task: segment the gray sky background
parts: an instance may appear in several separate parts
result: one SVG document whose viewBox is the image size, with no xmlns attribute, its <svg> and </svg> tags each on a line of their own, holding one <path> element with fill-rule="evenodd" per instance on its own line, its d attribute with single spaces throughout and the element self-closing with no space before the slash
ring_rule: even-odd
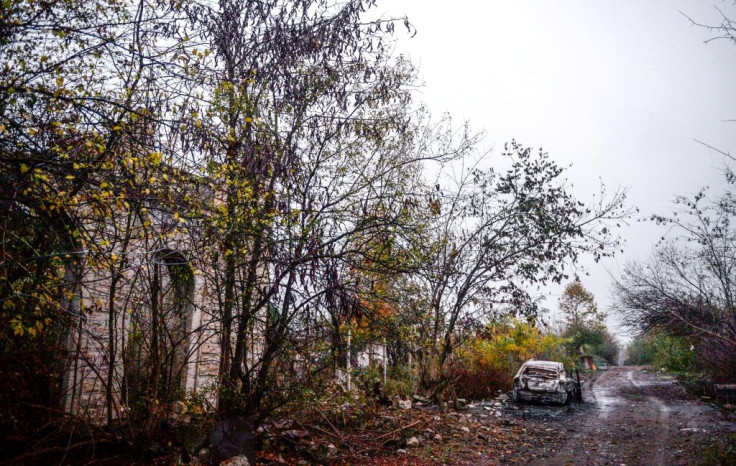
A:
<svg viewBox="0 0 736 466">
<path fill-rule="evenodd" d="M 485 1 L 385 0 L 377 8 L 387 16 L 406 15 L 419 32 L 414 38 L 398 33 L 397 52 L 407 54 L 418 67 L 424 84 L 416 96 L 437 115 L 447 111 L 459 122 L 468 119 L 474 129 L 487 132 L 483 145 L 499 154 L 505 142 L 513 138 L 526 146 L 543 147 L 560 165 L 572 164 L 567 176 L 581 200 L 591 201 L 602 179 L 609 188 L 629 187 L 629 204 L 640 208 L 640 217 L 673 211 L 672 201 L 677 194 L 693 194 L 705 185 L 722 186 L 724 157 L 695 142 L 694 138 L 733 154 L 736 149 L 736 122 L 725 122 L 736 118 L 736 45 L 723 40 L 703 43 L 715 34 L 692 25 L 683 13 L 701 23 L 718 25 L 722 19 L 717 7 L 736 20 L 736 9 L 731 2 L 660 0 L 606 2 L 585 0 L 489 0 Z M 649 223 L 637 223 L 636 218 L 620 232 L 626 240 L 625 253 L 599 265 L 587 260 L 590 277 L 581 276 L 583 285 L 595 294 L 600 308 L 606 309 L 610 301 L 611 276 L 629 260 L 646 259 L 663 231 Z M 555 309 L 563 286 L 549 287 L 545 306 Z M 615 316 L 609 316 L 609 326 L 616 328 Z"/>
</svg>

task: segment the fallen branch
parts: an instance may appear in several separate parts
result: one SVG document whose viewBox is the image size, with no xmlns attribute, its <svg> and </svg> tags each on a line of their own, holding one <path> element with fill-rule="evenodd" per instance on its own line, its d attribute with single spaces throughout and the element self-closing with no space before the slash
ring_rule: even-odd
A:
<svg viewBox="0 0 736 466">
<path fill-rule="evenodd" d="M 340 440 L 343 440 L 343 436 L 342 435 L 323 413 L 320 411 L 319 413 L 330 426 L 333 430 Z"/>
<path fill-rule="evenodd" d="M 310 428 L 315 429 L 323 433 L 339 439 L 342 440 L 342 437 L 339 436 L 332 432 L 330 432 L 327 430 L 323 429 L 316 425 L 313 424 L 309 426 Z"/>
<path fill-rule="evenodd" d="M 382 435 L 373 439 L 374 441 L 378 441 L 379 440 L 397 433 L 403 430 L 407 429 L 425 421 L 424 419 L 420 419 L 405 426 L 395 430 Z"/>
<path fill-rule="evenodd" d="M 33 458 L 53 453 L 59 453 L 66 452 L 80 448 L 90 446 L 95 447 L 100 444 L 112 444 L 117 443 L 112 441 L 104 439 L 92 440 L 84 441 L 69 445 L 55 447 L 51 447 L 30 452 L 13 458 L 8 458 L 7 463 L 3 460 L 3 464 L 21 464 L 30 459 Z"/>
</svg>

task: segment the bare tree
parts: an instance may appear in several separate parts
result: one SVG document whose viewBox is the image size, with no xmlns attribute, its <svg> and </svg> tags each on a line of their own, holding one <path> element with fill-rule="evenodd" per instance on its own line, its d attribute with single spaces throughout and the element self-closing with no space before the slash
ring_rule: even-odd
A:
<svg viewBox="0 0 736 466">
<path fill-rule="evenodd" d="M 510 308 L 519 314 L 534 315 L 536 308 L 525 287 L 531 284 L 565 280 L 564 266 L 570 262 L 575 262 L 580 254 L 592 254 L 596 259 L 612 254 L 619 240 L 612 236 L 609 222 L 614 223 L 627 215 L 623 205 L 625 194 L 617 191 L 610 199 L 601 199 L 595 208 L 590 208 L 573 198 L 561 177 L 563 171 L 544 153 L 535 154 L 533 150 L 514 142 L 507 145 L 504 155 L 510 159 L 510 169 L 502 173 L 474 168 L 465 172 L 456 187 L 445 194 L 441 186 L 437 186 L 437 217 L 428 244 L 425 267 L 417 277 L 420 288 L 430 297 L 421 338 L 424 384 L 438 392 L 447 384 L 445 369 L 453 350 L 480 323 Z"/>
<path fill-rule="evenodd" d="M 679 208 L 672 217 L 655 216 L 654 220 L 669 228 L 670 234 L 657 245 L 650 261 L 641 264 L 633 263 L 626 267 L 619 282 L 615 285 L 616 309 L 624 316 L 625 322 L 631 329 L 645 333 L 663 332 L 672 335 L 697 337 L 701 342 L 702 355 L 723 375 L 731 372 L 733 358 L 736 353 L 736 311 L 734 307 L 734 294 L 736 290 L 736 233 L 733 225 L 736 212 L 736 200 L 730 190 L 720 196 L 709 198 L 706 189 L 691 198 L 679 197 L 676 202 Z"/>
</svg>

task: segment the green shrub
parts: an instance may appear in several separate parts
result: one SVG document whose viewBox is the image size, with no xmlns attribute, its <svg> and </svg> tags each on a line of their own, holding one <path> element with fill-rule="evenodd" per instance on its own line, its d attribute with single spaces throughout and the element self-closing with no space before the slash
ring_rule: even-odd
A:
<svg viewBox="0 0 736 466">
<path fill-rule="evenodd" d="M 655 346 L 652 343 L 650 338 L 645 337 L 635 339 L 627 348 L 627 355 L 624 364 L 629 365 L 648 365 L 652 364 L 655 356 L 656 350 Z"/>
<path fill-rule="evenodd" d="M 644 365 L 649 364 L 672 372 L 683 373 L 694 373 L 699 372 L 698 355 L 696 348 L 696 341 L 691 338 L 671 336 L 663 334 L 652 334 L 638 339 L 629 346 L 626 364 L 633 365 Z"/>
<path fill-rule="evenodd" d="M 458 397 L 476 399 L 493 397 L 498 390 L 511 390 L 514 375 L 523 362 L 533 358 L 560 361 L 569 366 L 572 362 L 565 350 L 566 340 L 554 335 L 545 335 L 534 325 L 517 321 L 513 321 L 506 323 L 499 323 L 489 326 L 468 341 L 459 351 L 462 363 L 455 373 L 454 390 Z"/>
</svg>

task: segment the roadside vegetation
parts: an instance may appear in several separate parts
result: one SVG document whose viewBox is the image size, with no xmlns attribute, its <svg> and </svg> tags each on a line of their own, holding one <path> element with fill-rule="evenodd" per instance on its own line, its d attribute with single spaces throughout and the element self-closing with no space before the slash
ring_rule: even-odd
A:
<svg viewBox="0 0 736 466">
<path fill-rule="evenodd" d="M 30 464 L 62 459 L 73 463 L 105 459 L 114 462 L 185 459 L 195 452 L 212 463 L 222 458 L 222 432 L 243 432 L 243 452 L 252 458 L 282 450 L 317 461 L 336 454 L 326 441 L 304 451 L 305 425 L 313 425 L 356 459 L 397 445 L 407 437 L 412 420 L 383 418 L 378 407 L 418 396 L 420 403 L 443 411 L 460 405 L 459 398 L 490 399 L 509 387 L 516 368 L 530 357 L 580 364 L 580 356 L 594 356 L 615 365 L 618 349 L 591 294 L 573 280 L 559 304 L 566 321 L 556 332 L 541 326 L 542 314 L 529 290 L 538 285 L 571 281 L 568 270 L 584 255 L 599 260 L 621 249 L 617 228 L 629 215 L 624 191 L 605 192 L 589 206 L 572 195 L 564 170 L 545 152 L 510 140 L 498 154 L 481 149 L 481 135 L 445 116 L 436 118 L 415 100 L 417 70 L 404 57 L 392 55 L 394 36 L 416 32 L 407 18 L 368 19 L 375 1 L 260 0 L 246 1 L 69 0 L 64 2 L 2 0 L 0 20 L 0 455 Z M 721 279 L 731 271 L 731 193 L 710 202 L 704 195 L 683 203 L 697 224 L 662 217 L 656 220 L 681 229 L 700 247 L 661 247 L 656 259 L 678 293 L 668 302 L 670 289 L 634 266 L 621 284 L 622 311 L 645 333 L 664 332 L 668 338 L 691 338 L 711 374 L 732 378 L 736 331 L 730 282 Z M 188 393 L 182 383 L 189 358 L 207 343 L 215 343 L 217 363 L 210 386 Z M 81 359 L 86 364 L 103 401 L 92 421 L 69 371 Z M 374 431 L 374 442 L 357 451 L 347 446 L 342 431 L 354 428 Z M 680 259 L 692 262 L 707 286 L 693 289 Z M 359 354 L 374 354 L 380 348 L 380 363 L 358 365 Z M 75 336 L 90 336 L 98 352 L 91 356 Z M 189 325 L 195 309 L 209 317 L 201 326 Z M 205 328 L 217 330 L 202 341 Z"/>
<path fill-rule="evenodd" d="M 736 232 L 734 228 L 736 217 L 734 158 L 729 151 L 697 141 L 723 158 L 723 183 L 719 186 L 705 187 L 695 194 L 676 196 L 671 214 L 655 214 L 649 219 L 663 228 L 663 235 L 647 260 L 629 263 L 614 286 L 614 310 L 624 317 L 625 324 L 636 337 L 627 349 L 626 364 L 648 365 L 677 374 L 694 392 L 716 401 L 728 411 L 733 411 L 736 398 L 736 297 Z M 692 21 L 693 25 L 706 28 L 714 34 L 712 40 L 724 40 L 736 45 L 736 29 L 733 21 L 721 11 L 723 21 L 720 25 L 706 26 Z M 734 463 L 734 449 L 725 449 L 729 459 L 720 461 Z"/>
<path fill-rule="evenodd" d="M 393 36 L 415 31 L 406 18 L 365 19 L 375 2 L 358 0 L 333 4 L 309 0 L 159 2 L 118 0 L 44 2 L 4 1 L 0 20 L 0 214 L 2 233 L 0 264 L 2 411 L 3 456 L 23 455 L 28 462 L 67 453 L 78 459 L 109 446 L 108 454 L 157 455 L 182 443 L 170 437 L 173 420 L 202 423 L 203 432 L 216 423 L 241 419 L 254 430 L 263 421 L 328 392 L 339 370 L 372 384 L 377 373 L 359 374 L 354 359 L 359 351 L 381 344 L 389 361 L 385 386 L 390 395 L 420 393 L 438 404 L 462 394 L 482 395 L 481 381 L 460 391 L 457 384 L 488 370 L 500 376 L 493 388 L 504 388 L 515 365 L 527 357 L 560 355 L 562 339 L 542 334 L 532 324 L 538 311 L 527 290 L 531 284 L 565 281 L 565 269 L 583 255 L 610 256 L 618 245 L 614 224 L 626 215 L 623 192 L 615 192 L 589 207 L 568 191 L 563 169 L 546 153 L 511 140 L 500 154 L 488 154 L 479 147 L 480 135 L 446 117 L 436 119 L 413 100 L 416 70 L 404 57 L 391 55 Z M 217 328 L 217 376 L 207 389 L 185 394 L 180 383 L 193 338 L 200 343 L 204 328 Z M 107 430 L 80 429 L 86 407 L 68 395 L 78 389 L 65 374 L 83 358 L 104 401 L 99 412 Z M 190 311 L 200 305 L 209 317 L 200 327 L 187 326 Z M 107 333 L 92 335 L 85 323 L 91 318 Z M 85 335 L 94 340 L 96 354 L 80 343 Z"/>
</svg>

